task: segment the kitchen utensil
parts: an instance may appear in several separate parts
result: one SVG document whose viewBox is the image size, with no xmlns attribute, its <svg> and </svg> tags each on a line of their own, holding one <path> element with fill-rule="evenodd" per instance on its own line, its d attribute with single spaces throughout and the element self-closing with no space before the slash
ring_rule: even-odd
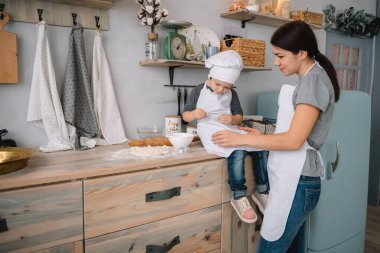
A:
<svg viewBox="0 0 380 253">
<path fill-rule="evenodd" d="M 186 104 L 188 95 L 186 86 L 184 89 L 184 107 Z M 187 125 L 189 123 L 185 121 L 184 121 L 182 116 L 182 123 L 183 125 Z"/>
<path fill-rule="evenodd" d="M 191 143 L 194 137 L 194 135 L 189 133 L 175 133 L 169 136 L 169 140 L 174 147 L 177 151 L 179 153 L 183 153 L 188 152 L 188 147 Z"/>
<path fill-rule="evenodd" d="M 179 87 L 177 90 L 177 102 L 178 108 L 177 115 L 180 116 L 181 116 L 180 108 L 181 98 L 181 90 Z"/>
<path fill-rule="evenodd" d="M 1 58 L 0 65 L 0 83 L 18 83 L 18 74 L 17 53 L 17 34 L 13 33 L 6 32 L 3 28 L 9 20 L 9 15 L 5 12 L 0 12 L 1 17 L 0 20 L 0 60 Z"/>
<path fill-rule="evenodd" d="M 22 169 L 27 166 L 28 160 L 31 156 L 32 152 L 27 149 L 18 147 L 8 147 L 6 148 L 0 148 L 0 175 L 8 173 Z"/>
<path fill-rule="evenodd" d="M 145 126 L 137 127 L 136 131 L 141 139 L 152 138 L 163 136 L 163 128 L 155 125 L 151 125 L 153 126 Z"/>
<path fill-rule="evenodd" d="M 165 55 L 168 59 L 181 60 L 185 59 L 186 53 L 186 38 L 185 36 L 178 33 L 178 29 L 181 29 L 186 28 L 192 26 L 192 23 L 184 21 L 183 21 L 166 20 L 161 22 L 161 25 L 167 28 L 169 28 L 173 30 L 169 32 L 167 37 L 164 41 L 164 47 L 163 45 Z"/>
<path fill-rule="evenodd" d="M 206 59 L 207 59 L 213 55 L 218 53 L 219 51 L 219 47 L 210 46 L 206 48 Z"/>
</svg>

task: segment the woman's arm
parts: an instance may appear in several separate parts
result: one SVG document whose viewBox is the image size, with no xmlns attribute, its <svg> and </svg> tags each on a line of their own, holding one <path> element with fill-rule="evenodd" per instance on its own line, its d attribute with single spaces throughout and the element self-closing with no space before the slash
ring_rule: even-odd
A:
<svg viewBox="0 0 380 253">
<path fill-rule="evenodd" d="M 318 117 L 320 110 L 312 105 L 306 104 L 298 104 L 289 129 L 287 132 L 277 134 L 269 135 L 245 134 L 240 134 L 228 131 L 221 131 L 214 134 L 212 138 L 215 144 L 225 147 L 238 146 L 243 146 L 245 145 L 268 150 L 298 150 L 305 142 L 312 130 Z"/>
</svg>

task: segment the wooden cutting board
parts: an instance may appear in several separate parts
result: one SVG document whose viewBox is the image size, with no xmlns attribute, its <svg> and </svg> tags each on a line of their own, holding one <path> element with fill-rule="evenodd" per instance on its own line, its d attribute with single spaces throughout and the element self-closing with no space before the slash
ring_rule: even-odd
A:
<svg viewBox="0 0 380 253">
<path fill-rule="evenodd" d="M 5 24 L 9 22 L 9 15 L 5 12 L 0 12 L 0 16 L 3 15 L 3 19 L 0 18 L 0 60 L 0 84 L 5 83 L 18 83 L 18 73 L 17 52 L 17 35 L 13 33 L 6 32 L 4 29 Z"/>
</svg>

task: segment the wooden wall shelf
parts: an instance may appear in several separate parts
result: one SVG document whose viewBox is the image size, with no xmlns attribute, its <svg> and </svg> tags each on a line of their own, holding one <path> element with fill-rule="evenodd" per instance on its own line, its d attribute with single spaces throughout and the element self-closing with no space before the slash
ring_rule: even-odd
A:
<svg viewBox="0 0 380 253">
<path fill-rule="evenodd" d="M 97 29 L 95 20 L 95 16 L 101 17 L 99 21 L 101 31 L 102 30 L 108 30 L 108 13 L 107 9 L 111 7 L 114 0 L 16 0 L 0 0 L 0 3 L 4 3 L 5 7 L 4 11 L 10 15 L 10 21 L 26 22 L 31 23 L 39 23 L 39 17 L 36 9 L 43 9 L 42 18 L 50 25 L 64 26 L 71 27 L 73 24 L 72 13 L 76 13 L 77 17 L 76 21 L 80 23 L 83 28 L 92 29 Z"/>
<path fill-rule="evenodd" d="M 44 0 L 46 1 L 53 2 L 70 5 L 74 5 L 78 6 L 94 8 L 101 9 L 107 9 L 111 8 L 114 1 L 115 0 Z"/>
<path fill-rule="evenodd" d="M 245 26 L 245 23 L 248 22 L 265 25 L 277 27 L 279 27 L 288 22 L 292 21 L 291 19 L 287 18 L 280 17 L 269 14 L 265 14 L 246 10 L 234 10 L 236 11 L 231 11 L 225 12 L 221 14 L 221 17 L 229 19 L 237 20 L 242 21 L 242 28 L 246 27 Z M 324 27 L 313 24 L 308 23 L 312 29 L 321 29 Z"/>
<path fill-rule="evenodd" d="M 144 60 L 140 61 L 140 65 L 143 66 L 151 66 L 172 67 L 176 67 L 195 68 L 205 68 L 205 64 L 204 62 L 192 61 L 174 60 L 164 59 L 158 59 L 156 60 Z M 243 71 L 268 71 L 273 69 L 266 67 L 245 66 L 244 65 Z"/>
</svg>

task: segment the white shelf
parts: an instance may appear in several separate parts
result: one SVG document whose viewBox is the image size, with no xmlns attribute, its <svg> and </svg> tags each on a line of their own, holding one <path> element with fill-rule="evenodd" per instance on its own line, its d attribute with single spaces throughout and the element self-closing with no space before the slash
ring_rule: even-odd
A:
<svg viewBox="0 0 380 253">
<path fill-rule="evenodd" d="M 244 26 L 245 22 L 249 22 L 259 24 L 277 27 L 279 27 L 288 22 L 293 21 L 291 20 L 292 19 L 275 16 L 271 14 L 266 14 L 250 11 L 243 9 L 245 10 L 238 10 L 225 12 L 221 14 L 221 17 L 229 19 L 237 20 L 242 21 L 242 26 Z M 324 27 L 314 24 L 308 23 L 312 29 L 321 29 Z"/>
</svg>

